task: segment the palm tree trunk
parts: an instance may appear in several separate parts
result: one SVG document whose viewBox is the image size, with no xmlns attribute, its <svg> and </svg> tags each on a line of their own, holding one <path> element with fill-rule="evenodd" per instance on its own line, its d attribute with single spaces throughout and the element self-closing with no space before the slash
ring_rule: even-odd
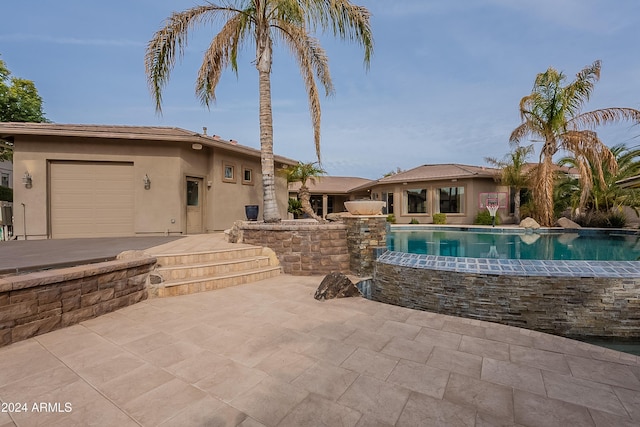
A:
<svg viewBox="0 0 640 427">
<path fill-rule="evenodd" d="M 554 173 L 551 155 L 546 154 L 538 169 L 537 184 L 535 188 L 537 203 L 538 222 L 543 226 L 549 227 L 553 225 L 553 219 L 554 215 L 553 206 L 553 197 Z"/>
<path fill-rule="evenodd" d="M 261 164 L 263 187 L 263 220 L 268 223 L 279 222 L 281 218 L 278 208 L 275 187 L 275 169 L 273 149 L 273 121 L 271 101 L 271 84 L 270 80 L 271 64 L 271 41 L 265 37 L 264 38 L 258 37 L 257 44 L 257 60 L 256 65 L 259 75 L 259 114 L 260 134 L 261 156 Z"/>
<path fill-rule="evenodd" d="M 514 190 L 514 220 L 516 224 L 520 224 L 520 207 L 521 203 L 520 192 L 520 188 L 516 187 Z"/>
<path fill-rule="evenodd" d="M 300 199 L 303 212 L 312 218 L 319 222 L 323 222 L 325 221 L 314 212 L 310 202 L 310 194 L 309 190 L 306 186 L 302 185 L 298 192 L 299 199 Z"/>
</svg>

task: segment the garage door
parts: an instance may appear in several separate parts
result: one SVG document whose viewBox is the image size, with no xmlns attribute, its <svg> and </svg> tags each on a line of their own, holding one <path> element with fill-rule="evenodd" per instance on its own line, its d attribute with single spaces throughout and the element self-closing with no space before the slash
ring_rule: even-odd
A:
<svg viewBox="0 0 640 427">
<path fill-rule="evenodd" d="M 134 236 L 134 169 L 132 163 L 84 162 L 51 162 L 50 167 L 50 213 L 51 233 L 53 238 Z"/>
</svg>

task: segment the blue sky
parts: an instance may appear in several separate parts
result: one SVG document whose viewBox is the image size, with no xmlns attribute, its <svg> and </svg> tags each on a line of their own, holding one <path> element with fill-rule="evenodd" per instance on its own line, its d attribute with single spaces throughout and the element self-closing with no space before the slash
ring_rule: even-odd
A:
<svg viewBox="0 0 640 427">
<path fill-rule="evenodd" d="M 640 0 L 354 0 L 371 11 L 375 50 L 369 71 L 364 70 L 361 50 L 355 45 L 339 42 L 328 35 L 318 35 L 328 53 L 336 95 L 322 99 L 322 163 L 330 175 L 378 178 L 397 167 L 408 169 L 428 163 L 461 163 L 483 166 L 486 155 L 501 158 L 509 151 L 508 136 L 519 123 L 518 101 L 530 92 L 536 74 L 552 66 L 570 76 L 597 59 L 602 60 L 602 75 L 587 109 L 618 107 L 640 108 Z M 57 123 L 75 123 L 173 126 L 200 132 L 205 125 L 210 133 L 259 149 L 257 76 L 250 48 L 240 56 L 238 77 L 228 70 L 218 86 L 216 104 L 208 111 L 194 95 L 194 83 L 203 52 L 217 28 L 203 27 L 194 32 L 184 59 L 175 68 L 164 96 L 163 115 L 157 115 L 144 78 L 145 45 L 171 12 L 198 5 L 198 0 L 58 0 L 5 0 L 0 3 L 0 55 L 14 75 L 34 81 L 45 102 L 46 117 Z M 274 149 L 277 154 L 304 161 L 314 161 L 315 154 L 305 91 L 296 66 L 283 48 L 275 52 L 272 82 L 274 117 Z M 640 127 L 623 124 L 598 130 L 607 144 L 625 143 L 631 147 L 640 143 Z"/>
</svg>

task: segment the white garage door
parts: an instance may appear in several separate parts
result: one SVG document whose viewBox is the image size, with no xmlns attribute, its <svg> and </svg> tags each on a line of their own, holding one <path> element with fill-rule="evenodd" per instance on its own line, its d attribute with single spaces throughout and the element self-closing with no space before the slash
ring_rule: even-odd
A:
<svg viewBox="0 0 640 427">
<path fill-rule="evenodd" d="M 134 169 L 132 163 L 82 162 L 51 162 L 50 167 L 50 217 L 52 238 L 94 237 L 114 237 L 134 235 Z"/>
</svg>

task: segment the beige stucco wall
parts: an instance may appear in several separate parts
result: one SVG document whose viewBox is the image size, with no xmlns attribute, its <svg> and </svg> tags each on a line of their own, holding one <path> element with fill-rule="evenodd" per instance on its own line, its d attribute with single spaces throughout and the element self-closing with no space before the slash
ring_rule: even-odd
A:
<svg viewBox="0 0 640 427">
<path fill-rule="evenodd" d="M 394 213 L 397 224 L 409 224 L 414 217 L 421 223 L 433 223 L 433 214 L 436 210 L 436 189 L 444 187 L 464 187 L 464 213 L 458 214 L 447 213 L 447 224 L 472 224 L 479 210 L 478 203 L 479 193 L 501 191 L 507 192 L 506 188 L 498 187 L 492 179 L 460 179 L 456 181 L 446 180 L 422 182 L 411 182 L 404 185 L 402 183 L 379 185 L 371 189 L 372 198 L 376 200 L 383 200 L 382 193 L 394 193 Z M 407 213 L 406 189 L 422 189 L 427 188 L 427 214 Z M 500 209 L 501 218 L 503 213 L 507 209 Z"/>
<path fill-rule="evenodd" d="M 14 233 L 23 239 L 26 219 L 28 239 L 49 238 L 48 180 L 49 174 L 48 167 L 49 161 L 105 161 L 134 163 L 135 218 L 135 235 L 164 234 L 184 234 L 186 230 L 186 177 L 194 177 L 203 179 L 203 223 L 205 232 L 219 231 L 231 227 L 234 221 L 245 218 L 244 204 L 258 204 L 262 212 L 262 190 L 259 158 L 240 155 L 209 147 L 194 151 L 189 143 L 125 140 L 76 138 L 48 137 L 15 137 L 14 176 L 22 176 L 27 169 L 33 178 L 33 188 L 27 189 L 22 184 L 14 187 Z M 282 215 L 286 219 L 287 194 L 286 183 L 283 178 L 277 182 L 278 203 Z M 233 183 L 222 182 L 223 162 L 233 162 L 236 166 L 237 181 Z M 252 168 L 253 185 L 242 184 L 242 167 Z M 144 190 L 143 179 L 146 173 L 152 182 L 149 190 Z"/>
</svg>

